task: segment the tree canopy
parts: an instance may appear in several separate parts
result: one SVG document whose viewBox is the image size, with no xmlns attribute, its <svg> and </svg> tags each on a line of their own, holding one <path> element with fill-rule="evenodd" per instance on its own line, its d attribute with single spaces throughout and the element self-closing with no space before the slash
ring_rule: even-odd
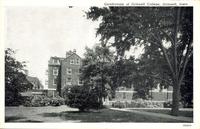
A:
<svg viewBox="0 0 200 129">
<path fill-rule="evenodd" d="M 171 83 L 173 87 L 173 101 L 172 114 L 177 115 L 178 113 L 180 97 L 180 86 L 182 85 L 186 68 L 188 64 L 189 59 L 193 56 L 193 8 L 189 7 L 124 7 L 105 7 L 101 8 L 95 7 L 91 7 L 89 12 L 87 14 L 88 19 L 96 20 L 100 20 L 101 22 L 97 31 L 97 35 L 101 35 L 101 41 L 105 43 L 109 43 L 116 48 L 118 55 L 123 56 L 126 50 L 130 50 L 131 46 L 139 45 L 143 45 L 147 55 L 151 56 L 151 61 L 155 60 L 154 65 L 156 62 L 162 61 L 165 66 L 160 66 L 157 63 L 161 70 L 152 69 L 161 75 L 166 72 L 169 77 L 161 76 L 163 81 Z M 114 38 L 114 41 L 110 40 Z"/>
<path fill-rule="evenodd" d="M 95 87 L 100 90 L 99 91 L 100 98 L 101 98 L 105 97 L 107 93 L 107 88 L 104 86 L 107 84 L 111 84 L 111 74 L 112 70 L 111 70 L 114 60 L 114 56 L 110 49 L 104 44 L 96 44 L 93 49 L 87 48 L 86 46 L 86 51 L 84 55 L 85 57 L 82 62 L 83 62 L 83 64 L 81 70 L 81 77 L 85 84 L 93 84 L 91 85 Z"/>
<path fill-rule="evenodd" d="M 31 88 L 32 87 L 32 83 L 31 85 L 26 78 L 26 76 L 24 73 L 25 62 L 20 62 L 15 59 L 14 55 L 15 53 L 13 49 L 7 48 L 5 51 L 5 104 L 8 105 L 19 105 L 21 102 L 21 98 L 22 100 L 20 93 L 21 92 L 25 91 Z"/>
</svg>

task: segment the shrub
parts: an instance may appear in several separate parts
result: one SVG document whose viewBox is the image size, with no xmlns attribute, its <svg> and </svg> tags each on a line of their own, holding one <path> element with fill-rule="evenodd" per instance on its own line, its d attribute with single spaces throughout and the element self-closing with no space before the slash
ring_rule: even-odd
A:
<svg viewBox="0 0 200 129">
<path fill-rule="evenodd" d="M 53 98 L 52 97 L 50 105 L 53 106 L 57 106 L 64 105 L 65 104 L 65 100 L 62 98 L 58 96 Z"/>
<path fill-rule="evenodd" d="M 44 106 L 49 106 L 51 103 L 51 98 L 45 96 L 43 97 L 42 97 L 41 101 L 41 105 Z"/>
<path fill-rule="evenodd" d="M 98 92 L 96 89 L 91 89 L 91 87 L 87 86 L 74 86 L 69 89 L 65 88 L 67 89 L 64 89 L 68 91 L 64 92 L 65 93 L 64 97 L 65 95 L 66 104 L 71 107 L 76 108 L 77 108 L 81 111 L 83 111 L 91 109 L 96 109 L 100 108 L 101 104 L 101 100 L 99 99 Z"/>
<path fill-rule="evenodd" d="M 114 103 L 113 102 L 112 107 L 121 108 L 125 108 L 126 107 L 126 103 L 118 101 Z"/>
<path fill-rule="evenodd" d="M 157 102 L 151 101 L 140 99 L 135 99 L 137 100 L 128 101 L 130 102 L 126 101 L 121 101 L 123 102 L 118 101 L 113 103 L 112 106 L 112 107 L 119 108 L 161 108 L 163 107 L 163 103 L 161 102 Z"/>
<path fill-rule="evenodd" d="M 5 91 L 5 105 L 8 106 L 18 106 L 22 104 L 24 100 L 20 93 L 16 93 L 12 91 Z"/>
<path fill-rule="evenodd" d="M 23 103 L 24 106 L 33 107 L 49 106 L 57 106 L 64 105 L 64 99 L 58 96 L 54 97 L 49 97 L 42 95 L 36 95 L 34 96 L 26 97 L 25 101 Z"/>
<path fill-rule="evenodd" d="M 31 100 L 31 106 L 36 107 L 44 106 L 43 105 L 42 100 L 42 96 L 38 95 L 32 97 L 34 98 Z"/>
<path fill-rule="evenodd" d="M 33 96 L 26 96 L 28 97 L 23 97 L 24 99 L 22 100 L 24 100 L 22 104 L 23 106 L 30 107 L 32 106 L 31 100 L 33 99 Z"/>
</svg>

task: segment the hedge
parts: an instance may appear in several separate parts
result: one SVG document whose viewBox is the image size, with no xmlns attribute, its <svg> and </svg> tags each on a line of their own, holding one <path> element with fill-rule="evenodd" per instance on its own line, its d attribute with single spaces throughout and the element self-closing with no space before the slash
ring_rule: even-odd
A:
<svg viewBox="0 0 200 129">
<path fill-rule="evenodd" d="M 112 103 L 112 107 L 117 108 L 163 108 L 163 102 L 153 101 L 146 100 L 140 99 L 135 99 L 137 100 L 125 101 L 117 101 Z"/>
<path fill-rule="evenodd" d="M 63 105 L 65 104 L 64 99 L 58 96 L 54 97 L 49 97 L 41 95 L 36 95 L 34 96 L 26 97 L 24 102 L 23 103 L 24 106 L 30 107 L 34 107 L 49 106 L 58 106 Z"/>
</svg>

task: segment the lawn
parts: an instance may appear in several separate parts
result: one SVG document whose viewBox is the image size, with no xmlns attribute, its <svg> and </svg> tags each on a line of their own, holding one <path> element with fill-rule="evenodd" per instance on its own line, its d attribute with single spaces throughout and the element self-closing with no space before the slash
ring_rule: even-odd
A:
<svg viewBox="0 0 200 129">
<path fill-rule="evenodd" d="M 155 117 L 151 117 L 130 112 L 125 112 L 108 109 L 103 109 L 96 111 L 84 112 L 80 112 L 76 109 L 70 108 L 66 106 L 53 107 L 50 106 L 46 107 L 6 107 L 5 121 L 8 122 L 183 122 L 181 121 L 164 118 Z"/>
<path fill-rule="evenodd" d="M 157 110 L 153 109 L 134 109 L 132 110 L 146 111 L 146 112 L 159 113 L 164 114 L 171 115 L 171 110 L 170 112 L 171 108 L 170 110 L 168 109 L 155 109 Z M 187 110 L 189 111 L 185 110 L 181 110 L 180 109 L 179 114 L 178 116 L 191 117 L 193 117 L 193 111 Z"/>
</svg>

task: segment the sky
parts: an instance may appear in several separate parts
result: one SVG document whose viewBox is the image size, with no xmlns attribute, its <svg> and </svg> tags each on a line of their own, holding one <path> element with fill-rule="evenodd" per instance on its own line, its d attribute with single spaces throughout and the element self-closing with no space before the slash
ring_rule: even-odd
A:
<svg viewBox="0 0 200 129">
<path fill-rule="evenodd" d="M 71 50 L 76 49 L 77 54 L 82 57 L 86 46 L 91 48 L 94 44 L 99 42 L 99 38 L 96 37 L 96 30 L 99 24 L 99 21 L 95 22 L 86 18 L 85 13 L 89 8 L 89 7 L 80 8 L 76 7 L 71 8 L 67 7 L 16 7 L 7 7 L 6 12 L 6 36 L 6 41 L 5 48 L 11 48 L 16 50 L 16 58 L 20 61 L 27 61 L 27 68 L 30 76 L 38 77 L 41 81 L 44 86 L 45 84 L 45 79 L 47 79 L 47 75 L 45 73 L 48 68 L 48 61 L 51 56 L 65 57 L 65 52 Z"/>
</svg>

